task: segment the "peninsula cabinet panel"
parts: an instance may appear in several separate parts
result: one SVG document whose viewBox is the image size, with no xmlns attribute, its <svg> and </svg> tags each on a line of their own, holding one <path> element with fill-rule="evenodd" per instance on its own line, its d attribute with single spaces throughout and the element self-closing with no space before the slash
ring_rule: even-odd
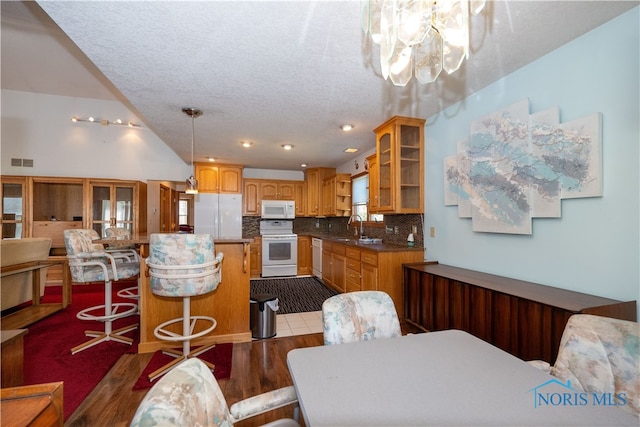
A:
<svg viewBox="0 0 640 427">
<path fill-rule="evenodd" d="M 563 331 L 570 316 L 578 313 L 599 315 L 627 320 L 636 321 L 636 301 L 625 302 L 504 277 L 439 264 L 433 262 L 425 263 L 403 264 L 404 309 L 406 321 L 428 331 L 455 329 L 464 330 L 524 360 L 540 359 L 554 364 Z"/>
</svg>

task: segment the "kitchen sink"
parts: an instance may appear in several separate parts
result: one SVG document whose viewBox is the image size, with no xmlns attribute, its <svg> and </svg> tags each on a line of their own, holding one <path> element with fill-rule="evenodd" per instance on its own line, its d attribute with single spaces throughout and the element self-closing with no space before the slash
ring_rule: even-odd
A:
<svg viewBox="0 0 640 427">
<path fill-rule="evenodd" d="M 382 244 L 382 239 L 378 238 L 370 238 L 362 237 L 364 238 L 359 238 L 357 242 L 360 244 Z"/>
</svg>

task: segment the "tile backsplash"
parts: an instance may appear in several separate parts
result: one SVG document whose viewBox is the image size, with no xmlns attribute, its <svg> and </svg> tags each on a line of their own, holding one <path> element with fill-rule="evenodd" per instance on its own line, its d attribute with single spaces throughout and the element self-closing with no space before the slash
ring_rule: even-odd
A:
<svg viewBox="0 0 640 427">
<path fill-rule="evenodd" d="M 423 224 L 423 218 L 421 214 L 404 214 L 402 215 L 384 215 L 384 224 L 364 227 L 364 235 L 374 238 L 382 238 L 384 243 L 398 244 L 402 245 L 406 244 L 408 235 L 412 232 L 412 227 L 416 227 L 417 231 L 414 235 L 415 247 L 424 247 Z M 296 218 L 293 225 L 295 234 L 321 234 L 339 237 L 354 237 L 354 225 L 348 225 L 348 218 L 344 217 L 310 218 Z M 243 236 L 248 237 L 259 236 L 259 230 L 260 218 L 245 216 L 243 220 Z"/>
</svg>

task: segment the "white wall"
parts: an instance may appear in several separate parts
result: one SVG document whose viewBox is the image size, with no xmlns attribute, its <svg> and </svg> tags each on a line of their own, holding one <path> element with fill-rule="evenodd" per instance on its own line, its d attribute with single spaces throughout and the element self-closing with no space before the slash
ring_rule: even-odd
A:
<svg viewBox="0 0 640 427">
<path fill-rule="evenodd" d="M 140 123 L 139 119 L 120 102 L 39 94 L 7 90 L 1 90 L 1 139 L 0 143 L 1 173 L 5 175 L 62 176 L 127 179 L 145 181 L 149 179 L 184 181 L 192 169 L 184 162 L 149 129 L 139 129 L 120 126 L 104 126 L 88 123 L 72 123 L 71 116 L 86 117 L 90 115 L 101 118 L 131 120 Z M 11 158 L 34 159 L 34 168 L 11 167 Z"/>
<path fill-rule="evenodd" d="M 640 301 L 640 227 L 639 123 L 640 111 L 639 36 L 640 7 L 632 10 L 495 83 L 427 121 L 426 134 L 425 244 L 428 258 L 442 263 L 616 299 Z M 470 121 L 528 97 L 532 113 L 557 105 L 560 109 L 561 122 L 569 121 L 597 111 L 603 113 L 603 169 L 604 197 L 562 200 L 562 218 L 533 220 L 533 236 L 481 233 L 473 232 L 470 219 L 458 218 L 456 206 L 444 207 L 443 158 L 456 153 L 456 143 L 469 134 Z M 436 238 L 429 237 L 429 227 L 435 227 Z"/>
</svg>

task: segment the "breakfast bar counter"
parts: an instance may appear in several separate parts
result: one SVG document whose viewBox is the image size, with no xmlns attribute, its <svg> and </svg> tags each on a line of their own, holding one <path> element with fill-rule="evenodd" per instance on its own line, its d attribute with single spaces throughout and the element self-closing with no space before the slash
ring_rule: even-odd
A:
<svg viewBox="0 0 640 427">
<path fill-rule="evenodd" d="M 213 316 L 217 321 L 217 326 L 211 333 L 191 342 L 195 346 L 225 342 L 250 342 L 251 338 L 249 315 L 250 285 L 249 244 L 253 239 L 215 239 L 214 244 L 215 253 L 224 253 L 222 264 L 222 280 L 216 290 L 207 294 L 191 298 L 191 314 Z M 181 317 L 183 307 L 181 299 L 157 296 L 151 292 L 148 269 L 145 263 L 145 258 L 141 256 L 140 281 L 140 343 L 138 347 L 138 353 L 153 352 L 167 345 L 166 341 L 157 340 L 153 332 L 156 326 L 168 320 Z"/>
</svg>

